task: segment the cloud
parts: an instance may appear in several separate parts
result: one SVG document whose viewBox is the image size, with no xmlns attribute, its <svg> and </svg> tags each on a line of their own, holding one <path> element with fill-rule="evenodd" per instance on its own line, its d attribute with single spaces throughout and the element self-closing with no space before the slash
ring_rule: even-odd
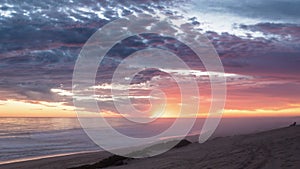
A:
<svg viewBox="0 0 300 169">
<path fill-rule="evenodd" d="M 299 53 L 300 53 L 298 33 L 299 26 L 295 25 L 271 24 L 265 24 L 253 25 L 249 25 L 244 29 L 249 29 L 252 31 L 261 31 L 266 34 L 271 33 L 283 37 L 288 35 L 291 38 L 271 39 L 258 38 L 250 39 L 246 39 L 233 35 L 224 33 L 220 35 L 213 32 L 206 33 L 209 39 L 211 40 L 220 56 L 225 67 L 225 71 L 228 73 L 233 72 L 231 73 L 239 72 L 239 74 L 254 76 L 276 76 L 280 79 L 284 78 L 293 78 L 298 79 L 299 65 Z"/>
<path fill-rule="evenodd" d="M 0 71 L 1 75 L 0 90 L 2 94 L 0 99 L 21 99 L 34 100 L 57 101 L 64 100 L 65 93 L 60 92 L 70 90 L 71 86 L 72 74 L 74 65 L 80 50 L 84 42 L 100 27 L 107 23 L 107 20 L 112 20 L 122 15 L 126 15 L 139 10 L 153 12 L 151 5 L 144 5 L 152 2 L 130 2 L 124 1 L 116 3 L 108 1 L 100 3 L 92 0 L 88 1 L 76 2 L 76 4 L 60 2 L 27 2 L 29 3 L 18 2 L 12 3 L 8 1 L 2 4 L 0 8 L 1 12 L 6 11 L 16 11 L 8 17 L 4 16 L 0 16 L 1 24 L 0 32 L 1 36 L 0 41 L 1 44 L 0 49 Z M 105 83 L 110 81 L 113 69 L 113 65 L 118 63 L 118 58 L 115 56 L 103 61 L 105 69 L 98 74 L 98 79 L 105 79 L 101 82 Z M 132 41 L 126 46 L 122 46 L 120 50 L 123 52 L 136 50 L 137 44 Z M 58 95 L 50 91 L 59 88 Z M 114 50 L 116 54 L 120 52 L 117 45 Z M 69 18 L 75 16 L 75 21 Z M 58 11 L 55 13 L 50 11 Z M 60 88 L 63 84 L 65 86 Z M 93 4 L 92 6 L 87 4 Z"/>
<path fill-rule="evenodd" d="M 218 1 L 195 0 L 196 5 L 185 13 L 180 11 L 177 1 L 168 2 L 156 1 L 102 1 L 88 0 L 65 3 L 65 1 L 13 2 L 5 0 L 0 6 L 0 100 L 19 100 L 29 102 L 33 104 L 56 103 L 72 106 L 72 75 L 75 62 L 82 46 L 85 42 L 97 29 L 110 21 L 124 15 L 133 14 L 137 16 L 139 12 L 151 14 L 160 11 L 170 17 L 181 17 L 186 18 L 186 22 L 194 23 L 194 28 L 202 31 L 211 40 L 220 56 L 224 65 L 229 89 L 229 104 L 231 109 L 250 109 L 270 107 L 275 103 L 280 106 L 284 106 L 299 99 L 300 45 L 299 8 L 300 2 L 291 0 L 241 1 L 237 2 L 232 0 Z M 112 50 L 108 52 L 100 66 L 94 88 L 97 92 L 93 98 L 99 101 L 102 109 L 109 114 L 116 111 L 113 107 L 113 100 L 109 92 L 112 86 L 111 81 L 114 71 L 124 58 L 137 51 L 148 47 L 152 47 L 170 51 L 178 55 L 192 69 L 188 71 L 179 69 L 152 69 L 147 67 L 135 75 L 129 86 L 115 85 L 120 95 L 116 100 L 122 102 L 124 89 L 130 89 L 130 97 L 138 108 L 149 104 L 149 91 L 153 88 L 158 86 L 170 92 L 170 97 L 177 97 L 176 85 L 169 75 L 175 75 L 188 82 L 192 78 L 196 78 L 201 86 L 200 88 L 208 87 L 202 84 L 208 82 L 207 73 L 201 61 L 187 46 L 174 39 L 151 34 L 144 34 L 126 39 L 115 45 Z M 139 59 L 128 69 L 145 67 Z M 163 59 L 154 61 L 169 64 Z M 209 95 L 207 91 L 204 91 L 205 97 Z M 148 27 L 148 23 L 141 23 Z M 170 3 L 167 7 L 164 3 Z M 92 98 L 82 98 L 88 100 Z"/>
<path fill-rule="evenodd" d="M 233 0 L 217 0 L 215 1 L 197 0 L 192 1 L 196 4 L 195 9 L 196 7 L 199 11 L 206 12 L 211 12 L 235 15 L 237 16 L 241 16 L 245 18 L 253 18 L 261 20 L 265 20 L 287 22 L 299 23 L 300 7 L 300 2 L 293 0 L 266 0 L 262 1 L 258 0 L 254 0 L 250 1 L 244 0 L 237 1 Z"/>
<path fill-rule="evenodd" d="M 169 75 L 165 72 L 158 69 L 150 68 L 151 69 L 146 69 L 142 71 L 137 73 L 134 77 L 131 82 L 131 84 L 138 84 L 147 82 L 151 81 L 152 78 L 156 76 L 167 76 Z"/>
</svg>

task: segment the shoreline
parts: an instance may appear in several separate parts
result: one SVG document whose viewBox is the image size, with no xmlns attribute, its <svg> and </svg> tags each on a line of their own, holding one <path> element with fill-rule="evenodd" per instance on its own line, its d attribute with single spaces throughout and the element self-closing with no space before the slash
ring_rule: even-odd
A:
<svg viewBox="0 0 300 169">
<path fill-rule="evenodd" d="M 153 157 L 142 159 L 134 159 L 121 166 L 112 166 L 106 168 L 122 168 L 127 169 L 144 167 L 145 169 L 150 166 L 156 168 L 163 168 L 167 166 L 172 167 L 179 165 L 181 165 L 183 169 L 188 165 L 193 165 L 189 168 L 199 168 L 207 166 L 211 166 L 211 168 L 220 168 L 220 165 L 227 165 L 234 169 L 237 166 L 244 168 L 248 168 L 260 166 L 265 166 L 264 168 L 272 169 L 283 168 L 290 168 L 295 169 L 300 166 L 300 161 L 294 160 L 300 158 L 299 150 L 300 132 L 300 125 L 293 127 L 285 127 L 256 133 L 241 135 L 221 137 L 217 137 L 202 144 L 194 143 L 186 146 L 171 150 L 163 154 Z M 104 151 L 97 151 L 95 152 L 84 152 L 72 154 L 55 156 L 30 160 L 14 162 L 6 164 L 0 164 L 0 169 L 32 169 L 36 168 L 51 169 L 62 169 L 94 164 L 100 161 L 108 158 L 112 156 L 111 153 Z M 162 165 L 162 160 L 165 165 Z"/>
<path fill-rule="evenodd" d="M 0 166 L 3 165 L 7 165 L 15 163 L 29 162 L 30 161 L 42 160 L 50 158 L 58 158 L 60 157 L 77 155 L 93 153 L 98 153 L 107 152 L 104 150 L 92 150 L 88 151 L 84 151 L 74 152 L 67 153 L 53 154 L 37 156 L 14 159 L 4 161 L 0 161 Z M 195 142 L 195 140 L 197 140 L 199 135 L 197 134 L 189 134 L 191 135 L 187 135 L 186 138 L 191 141 Z M 158 140 L 161 141 L 167 141 L 171 138 L 162 138 L 164 139 Z M 173 136 L 175 137 L 170 137 L 173 138 L 175 139 L 179 137 L 180 136 Z M 155 143 L 153 144 L 149 144 L 149 146 L 157 144 Z"/>
<path fill-rule="evenodd" d="M 3 165 L 11 164 L 16 163 L 31 161 L 37 160 L 41 160 L 51 158 L 61 157 L 68 156 L 84 154 L 93 153 L 100 153 L 105 151 L 103 150 L 96 150 L 94 151 L 84 151 L 76 152 L 64 153 L 58 154 L 46 155 L 33 157 L 29 157 L 17 159 L 15 159 L 4 161 L 0 161 L 0 166 Z"/>
<path fill-rule="evenodd" d="M 40 157 L 28 159 L 27 161 L 24 159 L 14 161 L 16 162 L 11 161 L 7 163 L 5 162 L 0 164 L 0 168 L 3 169 L 13 169 L 17 168 L 22 169 L 33 169 L 37 168 L 50 169 L 59 169 L 68 168 L 71 166 L 76 166 L 84 164 L 89 164 L 94 162 L 102 158 L 106 158 L 110 156 L 111 154 L 105 151 L 93 151 L 91 152 L 86 152 L 72 153 L 64 155 L 63 154 L 51 156 L 49 157 Z"/>
</svg>

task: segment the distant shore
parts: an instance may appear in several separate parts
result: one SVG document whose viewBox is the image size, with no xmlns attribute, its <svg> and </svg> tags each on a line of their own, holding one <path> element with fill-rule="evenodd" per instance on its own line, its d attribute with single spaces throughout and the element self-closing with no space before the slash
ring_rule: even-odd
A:
<svg viewBox="0 0 300 169">
<path fill-rule="evenodd" d="M 145 169 L 156 168 L 196 168 L 194 169 L 203 168 L 226 168 L 230 169 L 239 168 L 254 168 L 275 169 L 280 168 L 299 169 L 300 165 L 300 143 L 300 126 L 292 126 L 253 134 L 222 137 L 215 138 L 202 144 L 194 143 L 175 149 L 173 149 L 161 155 L 143 159 L 135 159 L 129 160 L 124 164 L 116 166 L 105 167 L 108 168 L 112 168 L 137 169 L 141 168 Z M 84 153 L 38 159 L 7 164 L 0 165 L 0 169 L 33 169 L 37 168 L 50 169 L 60 169 L 92 165 L 104 159 L 111 159 L 112 154 L 105 152 L 90 152 L 88 153 Z"/>
</svg>

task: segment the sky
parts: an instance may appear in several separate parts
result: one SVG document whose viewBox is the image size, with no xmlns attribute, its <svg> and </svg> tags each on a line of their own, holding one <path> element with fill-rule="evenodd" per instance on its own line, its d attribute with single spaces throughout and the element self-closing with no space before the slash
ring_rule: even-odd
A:
<svg viewBox="0 0 300 169">
<path fill-rule="evenodd" d="M 84 44 L 98 29 L 112 21 L 127 15 L 143 13 L 151 15 L 158 14 L 181 18 L 187 23 L 191 24 L 210 40 L 219 55 L 224 67 L 227 84 L 227 97 L 223 117 L 273 116 L 300 116 L 300 108 L 300 4 L 300 0 L 239 0 L 217 0 L 213 1 L 203 0 L 176 0 L 162 1 L 158 0 L 118 1 L 74 0 L 52 1 L 21 1 L 1 0 L 0 7 L 0 116 L 27 117 L 75 117 L 76 113 L 73 103 L 72 78 L 75 63 Z M 197 81 L 199 88 L 200 109 L 198 113 L 199 117 L 205 116 L 209 110 L 211 102 L 211 94 L 209 80 L 207 73 L 201 62 L 197 61 L 189 52 L 185 53 L 185 48 L 170 40 L 147 35 L 139 37 L 132 37 L 121 42 L 111 50 L 101 64 L 102 68 L 98 70 L 95 85 L 90 87 L 95 90 L 95 98 L 100 106 L 100 114 L 109 117 L 119 117 L 120 115 L 114 106 L 114 102 L 123 102 L 122 95 L 126 89 L 130 89 L 130 98 L 136 109 L 141 110 L 140 115 L 127 112 L 121 115 L 136 117 L 155 117 L 160 115 L 161 97 L 150 107 L 149 95 L 153 89 L 159 88 L 166 93 L 166 99 L 167 103 L 163 117 L 176 117 L 176 113 L 180 108 L 180 95 L 177 84 L 169 75 L 177 75 L 184 81 L 188 82 L 192 78 Z M 115 85 L 116 90 L 121 95 L 112 98 L 110 89 L 114 86 L 111 82 L 112 74 L 124 56 L 150 45 L 159 48 L 169 48 L 182 55 L 181 57 L 188 62 L 191 70 L 145 69 L 137 74 L 129 86 Z M 185 116 L 190 116 L 188 111 Z M 140 61 L 135 65 L 141 65 Z"/>
</svg>

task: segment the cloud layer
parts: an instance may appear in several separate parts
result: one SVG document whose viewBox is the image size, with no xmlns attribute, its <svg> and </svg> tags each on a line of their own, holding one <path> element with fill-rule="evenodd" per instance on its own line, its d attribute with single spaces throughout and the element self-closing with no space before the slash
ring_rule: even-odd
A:
<svg viewBox="0 0 300 169">
<path fill-rule="evenodd" d="M 228 77 L 228 95 L 227 108 L 235 110 L 276 109 L 285 108 L 298 103 L 300 91 L 300 29 L 299 20 L 300 2 L 291 0 L 241 1 L 237 2 L 232 0 L 220 1 L 185 1 L 185 5 L 180 5 L 183 1 L 99 1 L 90 0 L 53 2 L 13 1 L 6 0 L 0 6 L 0 100 L 4 101 L 11 100 L 40 104 L 41 101 L 46 102 L 61 103 L 72 107 L 71 83 L 74 65 L 82 46 L 93 33 L 108 22 L 126 15 L 139 13 L 154 14 L 160 12 L 165 16 L 182 18 L 186 22 L 192 24 L 211 40 L 222 60 Z M 137 107 L 149 106 L 148 95 L 151 88 L 151 82 L 157 81 L 165 90 L 177 88 L 167 74 L 179 74 L 183 79 L 196 78 L 203 92 L 201 98 L 205 98 L 209 102 L 210 93 L 204 89 L 209 89 L 209 80 L 205 74 L 205 70 L 201 63 L 186 47 L 171 39 L 164 39 L 155 35 L 144 35 L 125 40 L 114 47 L 101 64 L 102 66 L 97 77 L 97 90 L 96 97 L 102 104 L 104 109 L 111 113 L 115 111 L 112 107 L 112 101 L 108 94 L 110 83 L 113 71 L 122 60 L 124 56 L 149 46 L 165 49 L 170 49 L 184 59 L 194 71 L 186 74 L 179 70 L 171 72 L 163 69 L 146 69 L 142 72 L 138 73 L 132 82 L 132 96 Z M 170 97 L 178 98 L 175 91 Z M 206 101 L 203 105 L 210 105 Z"/>
</svg>

